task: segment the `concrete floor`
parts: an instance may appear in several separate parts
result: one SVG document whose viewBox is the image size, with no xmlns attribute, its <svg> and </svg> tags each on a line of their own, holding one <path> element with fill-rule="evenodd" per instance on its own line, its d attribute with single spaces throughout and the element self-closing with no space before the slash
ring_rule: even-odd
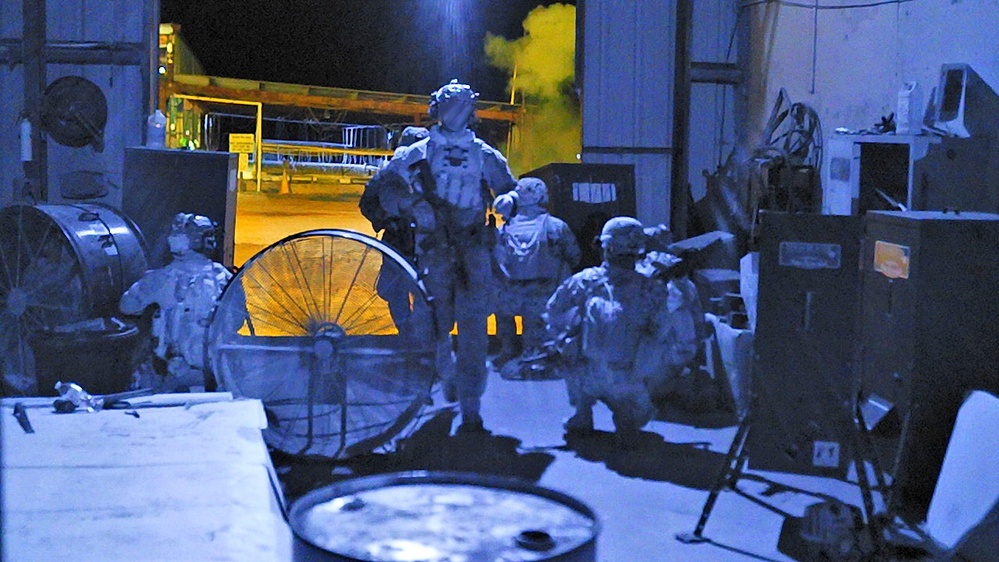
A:
<svg viewBox="0 0 999 562">
<path fill-rule="evenodd" d="M 326 185 L 322 188 L 300 186 L 295 194 L 279 195 L 275 193 L 246 191 L 238 194 L 235 233 L 235 251 L 234 262 L 238 266 L 267 246 L 290 235 L 308 230 L 330 228 L 350 229 L 370 235 L 374 235 L 369 222 L 359 213 L 357 204 L 364 186 L 351 185 L 335 186 Z"/>
<path fill-rule="evenodd" d="M 489 436 L 455 435 L 460 415 L 436 393 L 435 402 L 424 414 L 421 422 L 389 451 L 333 464 L 305 464 L 288 459 L 274 459 L 290 502 L 313 488 L 354 476 L 413 470 L 458 471 L 517 478 L 568 494 L 586 504 L 598 515 L 602 528 L 597 538 L 597 560 L 604 562 L 671 561 L 809 560 L 795 532 L 806 507 L 831 496 L 853 505 L 862 506 L 859 488 L 853 483 L 820 477 L 751 471 L 738 482 L 743 494 L 725 490 L 720 495 L 703 533 L 711 541 L 701 544 L 685 544 L 675 540 L 675 534 L 693 531 L 737 428 L 731 416 L 719 413 L 694 416 L 670 407 L 644 429 L 640 446 L 631 452 L 614 447 L 610 412 L 601 406 L 596 409 L 597 436 L 566 441 L 560 423 L 570 412 L 563 381 L 509 381 L 492 372 L 482 407 Z"/>
<path fill-rule="evenodd" d="M 416 427 L 390 451 L 336 464 L 300 462 L 294 459 L 274 458 L 289 501 L 318 486 L 352 476 L 417 469 L 459 471 L 520 478 L 568 494 L 592 507 L 603 525 L 597 540 L 598 560 L 610 562 L 683 560 L 700 561 L 770 560 L 808 560 L 796 546 L 796 529 L 805 508 L 829 495 L 860 507 L 860 493 L 856 484 L 827 478 L 750 471 L 738 484 L 743 493 L 722 492 L 703 534 L 711 541 L 694 545 L 680 543 L 673 536 L 693 530 L 737 428 L 734 417 L 723 414 L 693 416 L 672 408 L 646 427 L 638 450 L 622 451 L 613 446 L 610 412 L 599 405 L 596 411 L 597 436 L 565 442 L 560 422 L 571 413 L 563 381 L 507 381 L 492 372 L 482 411 L 490 436 L 457 436 L 452 433 L 459 420 L 455 409 L 438 395 Z M 259 250 L 289 234 L 316 228 L 348 228 L 371 234 L 370 227 L 357 211 L 358 186 L 308 192 L 300 189 L 292 196 L 263 193 L 240 193 L 237 209 L 236 261 L 239 265 Z"/>
</svg>

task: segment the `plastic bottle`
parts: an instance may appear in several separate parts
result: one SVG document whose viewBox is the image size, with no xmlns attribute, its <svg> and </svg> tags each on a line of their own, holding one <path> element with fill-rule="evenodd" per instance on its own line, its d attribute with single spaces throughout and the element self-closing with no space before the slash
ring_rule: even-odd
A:
<svg viewBox="0 0 999 562">
<path fill-rule="evenodd" d="M 167 121 L 165 116 L 158 108 L 147 118 L 146 139 L 146 147 L 155 148 L 165 148 L 166 127 Z"/>
<path fill-rule="evenodd" d="M 903 135 L 916 135 L 921 133 L 922 111 L 922 92 L 917 82 L 906 82 L 898 93 L 896 117 L 896 134 Z"/>
</svg>

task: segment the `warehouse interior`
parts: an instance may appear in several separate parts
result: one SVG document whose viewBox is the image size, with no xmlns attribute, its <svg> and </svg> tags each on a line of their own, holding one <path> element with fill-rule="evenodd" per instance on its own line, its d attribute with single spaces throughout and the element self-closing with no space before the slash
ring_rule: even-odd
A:
<svg viewBox="0 0 999 562">
<path fill-rule="evenodd" d="M 218 7 L 210 21 L 179 0 L 27 0 L 0 3 L 0 190 L 0 558 L 135 560 L 649 560 L 994 560 L 999 534 L 999 342 L 999 1 L 919 0 L 779 0 L 519 1 L 501 8 L 483 0 L 430 0 L 414 4 L 338 2 L 322 22 L 303 7 Z M 675 260 L 663 280 L 684 279 L 697 350 L 651 395 L 655 414 L 624 447 L 617 413 L 606 399 L 595 406 L 591 430 L 581 435 L 564 425 L 577 407 L 552 351 L 528 354 L 526 317 L 490 316 L 482 431 L 464 432 L 465 408 L 450 396 L 434 331 L 440 312 L 427 270 L 364 213 L 362 196 L 399 153 L 410 127 L 438 127 L 428 92 L 456 77 L 476 89 L 474 135 L 503 155 L 513 179 L 538 178 L 547 186 L 546 212 L 565 223 L 582 253 L 571 274 L 607 265 L 601 231 L 612 217 L 635 217 Z M 167 386 L 162 306 L 125 306 L 141 279 L 172 266 L 179 213 L 204 232 L 199 242 L 218 292 L 191 331 L 173 335 L 194 341 L 199 361 Z M 251 77 L 245 61 L 281 59 L 277 46 L 226 20 L 226 11 L 256 11 L 256 20 L 288 16 L 293 29 L 322 30 L 338 45 L 351 35 L 382 63 L 414 36 L 453 47 L 405 77 L 406 57 L 354 75 L 305 70 L 299 79 L 269 63 Z M 384 287 L 394 274 L 416 331 L 405 330 Z M 498 361 L 511 340 L 522 344 L 525 369 L 512 375 Z M 386 30 L 369 16 L 390 10 L 421 28 Z M 488 27 L 506 9 L 520 36 L 502 37 Z M 409 498 L 397 522 L 372 507 Z M 485 214 L 488 226 L 510 220 L 498 204 Z M 222 37 L 242 34 L 250 48 L 236 51 Z M 461 33 L 470 35 L 473 51 L 453 48 Z M 427 74 L 427 92 L 405 91 Z"/>
</svg>

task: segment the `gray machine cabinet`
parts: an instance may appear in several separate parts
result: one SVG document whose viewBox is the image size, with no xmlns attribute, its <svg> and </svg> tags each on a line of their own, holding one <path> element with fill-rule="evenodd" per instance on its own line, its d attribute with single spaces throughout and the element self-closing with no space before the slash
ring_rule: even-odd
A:
<svg viewBox="0 0 999 562">
<path fill-rule="evenodd" d="M 218 223 L 222 233 L 218 241 L 218 252 L 213 258 L 229 268 L 233 266 L 238 155 L 225 152 L 200 151 L 131 147 L 126 149 L 122 210 L 138 227 L 144 235 L 149 252 L 148 260 L 150 268 L 162 267 L 171 260 L 166 240 L 176 213 L 185 212 L 203 215 Z"/>
<path fill-rule="evenodd" d="M 862 214 L 868 211 L 900 209 L 888 201 L 893 200 L 910 210 L 999 212 L 999 147 L 994 139 L 984 136 L 973 138 L 956 138 L 921 135 L 834 135 L 827 139 L 822 176 L 823 194 L 822 213 L 835 215 Z"/>
<path fill-rule="evenodd" d="M 867 396 L 874 394 L 895 408 L 902 423 L 901 440 L 895 443 L 893 470 L 895 479 L 891 509 L 917 520 L 924 516 L 933 492 L 956 416 L 965 394 L 973 388 L 999 392 L 999 215 L 985 213 L 903 212 L 878 211 L 866 214 L 862 262 L 862 301 L 860 355 L 863 390 Z"/>
<path fill-rule="evenodd" d="M 852 396 L 855 388 L 854 347 L 859 294 L 858 262 L 861 230 L 860 217 L 764 212 L 761 216 L 758 315 L 754 346 L 752 423 L 746 444 L 750 468 L 844 478 L 853 456 Z"/>
</svg>

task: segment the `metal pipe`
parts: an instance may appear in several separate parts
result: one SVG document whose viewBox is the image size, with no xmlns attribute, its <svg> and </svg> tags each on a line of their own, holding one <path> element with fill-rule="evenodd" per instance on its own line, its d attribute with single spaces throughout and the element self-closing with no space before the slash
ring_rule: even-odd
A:
<svg viewBox="0 0 999 562">
<path fill-rule="evenodd" d="M 25 176 L 31 196 L 37 201 L 48 201 L 47 179 L 47 143 L 46 136 L 41 126 L 41 106 L 47 81 L 46 76 L 45 44 L 46 38 L 46 0 L 22 0 L 22 28 L 21 59 L 24 63 L 23 102 L 24 111 L 31 125 L 31 161 L 23 163 Z M 22 197 L 24 193 L 18 193 L 16 197 Z"/>
<path fill-rule="evenodd" d="M 256 105 L 257 108 L 255 130 L 255 170 L 256 190 L 259 194 L 261 190 L 262 156 L 262 104 L 258 102 Z"/>
<path fill-rule="evenodd" d="M 261 191 L 261 179 L 260 175 L 261 171 L 262 149 L 262 103 L 226 98 L 220 98 L 182 94 L 174 94 L 170 97 L 195 101 L 254 106 L 256 108 L 255 157 L 255 180 L 257 193 Z"/>
<path fill-rule="evenodd" d="M 673 151 L 670 187 L 670 228 L 674 235 L 681 239 L 687 237 L 689 184 L 688 169 L 688 159 L 691 88 L 691 34 L 693 22 L 693 0 L 676 0 L 675 50 L 674 55 L 673 124 L 672 147 Z"/>
</svg>

